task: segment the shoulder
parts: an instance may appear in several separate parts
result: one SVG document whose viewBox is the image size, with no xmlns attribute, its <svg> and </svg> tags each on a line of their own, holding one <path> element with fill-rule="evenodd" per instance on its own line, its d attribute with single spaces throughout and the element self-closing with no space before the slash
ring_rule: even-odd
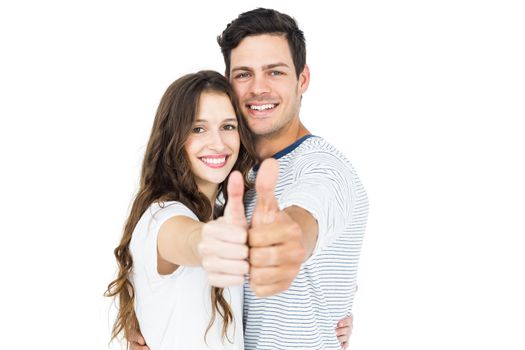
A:
<svg viewBox="0 0 525 350">
<path fill-rule="evenodd" d="M 155 202 L 148 207 L 141 217 L 134 230 L 134 235 L 146 234 L 149 232 L 157 232 L 162 225 L 168 220 L 176 216 L 182 216 L 190 218 L 196 221 L 198 221 L 197 217 L 188 207 L 181 203 L 176 201 L 167 201 L 163 202 Z"/>
<path fill-rule="evenodd" d="M 303 168 L 320 170 L 327 169 L 337 169 L 343 171 L 352 170 L 352 166 L 350 162 L 343 153 L 334 146 L 321 137 L 315 136 L 307 139 L 298 147 L 288 155 L 287 163 L 297 169 L 305 169 Z"/>
<path fill-rule="evenodd" d="M 145 214 L 153 220 L 156 221 L 164 221 L 174 216 L 186 216 L 191 218 L 195 220 L 198 220 L 197 216 L 186 206 L 180 202 L 176 201 L 166 201 L 164 202 L 156 202 L 151 205 L 147 210 Z"/>
<path fill-rule="evenodd" d="M 161 226 L 167 221 L 176 216 L 185 216 L 197 221 L 199 220 L 194 213 L 186 206 L 180 202 L 172 201 L 167 201 L 165 202 L 156 202 L 150 205 L 143 214 L 134 229 L 132 236 L 131 246 L 132 250 L 137 251 L 144 241 L 151 241 L 156 247 L 156 242 Z"/>
</svg>

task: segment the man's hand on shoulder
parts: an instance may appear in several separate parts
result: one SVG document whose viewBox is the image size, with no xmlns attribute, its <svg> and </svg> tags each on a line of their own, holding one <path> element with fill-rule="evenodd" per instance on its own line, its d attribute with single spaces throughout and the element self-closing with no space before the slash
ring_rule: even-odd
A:
<svg viewBox="0 0 525 350">
<path fill-rule="evenodd" d="M 335 331 L 341 346 L 341 349 L 344 350 L 348 349 L 348 347 L 349 339 L 352 333 L 353 327 L 353 316 L 351 315 L 349 316 L 344 318 L 340 320 L 337 324 Z"/>
<path fill-rule="evenodd" d="M 130 339 L 128 339 L 130 347 L 130 350 L 150 350 L 148 346 L 146 344 L 145 340 L 142 335 L 137 331 L 130 336 Z"/>
</svg>

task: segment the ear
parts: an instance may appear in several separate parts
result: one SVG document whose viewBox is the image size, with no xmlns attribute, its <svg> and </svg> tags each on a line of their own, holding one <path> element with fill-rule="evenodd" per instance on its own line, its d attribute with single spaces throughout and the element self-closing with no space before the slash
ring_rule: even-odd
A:
<svg viewBox="0 0 525 350">
<path fill-rule="evenodd" d="M 298 86 L 300 94 L 301 95 L 306 91 L 309 85 L 310 79 L 310 74 L 309 67 L 306 63 L 305 66 L 302 72 L 300 73 L 299 78 L 299 82 Z"/>
</svg>

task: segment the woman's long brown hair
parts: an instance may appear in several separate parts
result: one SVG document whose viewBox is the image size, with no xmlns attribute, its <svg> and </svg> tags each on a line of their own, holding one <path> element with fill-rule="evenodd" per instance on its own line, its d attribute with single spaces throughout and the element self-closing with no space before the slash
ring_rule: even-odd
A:
<svg viewBox="0 0 525 350">
<path fill-rule="evenodd" d="M 252 137 L 241 115 L 233 91 L 225 77 L 214 71 L 202 71 L 183 76 L 170 85 L 161 99 L 155 118 L 142 166 L 139 190 L 133 202 L 120 243 L 114 251 L 118 266 L 118 277 L 108 285 L 105 296 L 118 299 L 118 313 L 112 329 L 112 340 L 122 333 L 128 344 L 131 335 L 140 330 L 134 309 L 134 289 L 129 278 L 132 270 L 133 262 L 129 247 L 133 232 L 137 223 L 149 206 L 155 202 L 178 201 L 182 203 L 195 213 L 201 222 L 209 221 L 212 214 L 216 217 L 220 214 L 220 205 L 215 211 L 206 196 L 198 190 L 184 146 L 192 129 L 200 97 L 203 92 L 213 92 L 227 95 L 230 99 L 237 116 L 241 145 L 238 158 L 233 168 L 243 173 L 246 189 L 253 185 L 247 181 L 248 170 L 255 164 L 255 160 Z M 218 312 L 223 320 L 222 338 L 227 337 L 227 329 L 233 318 L 230 306 L 223 296 L 223 288 L 212 287 L 211 295 L 212 303 L 212 315 L 207 329 L 204 335 L 205 340 Z M 224 180 L 219 186 L 219 198 L 228 199 Z"/>
</svg>

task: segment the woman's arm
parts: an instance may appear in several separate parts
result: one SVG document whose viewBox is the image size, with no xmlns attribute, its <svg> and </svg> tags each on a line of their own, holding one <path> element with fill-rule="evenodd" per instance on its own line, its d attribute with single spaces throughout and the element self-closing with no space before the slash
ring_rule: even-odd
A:
<svg viewBox="0 0 525 350">
<path fill-rule="evenodd" d="M 201 235 L 203 223 L 185 216 L 175 216 L 165 221 L 161 226 L 157 239 L 158 263 L 157 265 L 159 273 L 164 274 L 172 273 L 179 266 L 200 266 L 202 258 L 198 251 L 197 247 L 201 239 Z"/>
</svg>

